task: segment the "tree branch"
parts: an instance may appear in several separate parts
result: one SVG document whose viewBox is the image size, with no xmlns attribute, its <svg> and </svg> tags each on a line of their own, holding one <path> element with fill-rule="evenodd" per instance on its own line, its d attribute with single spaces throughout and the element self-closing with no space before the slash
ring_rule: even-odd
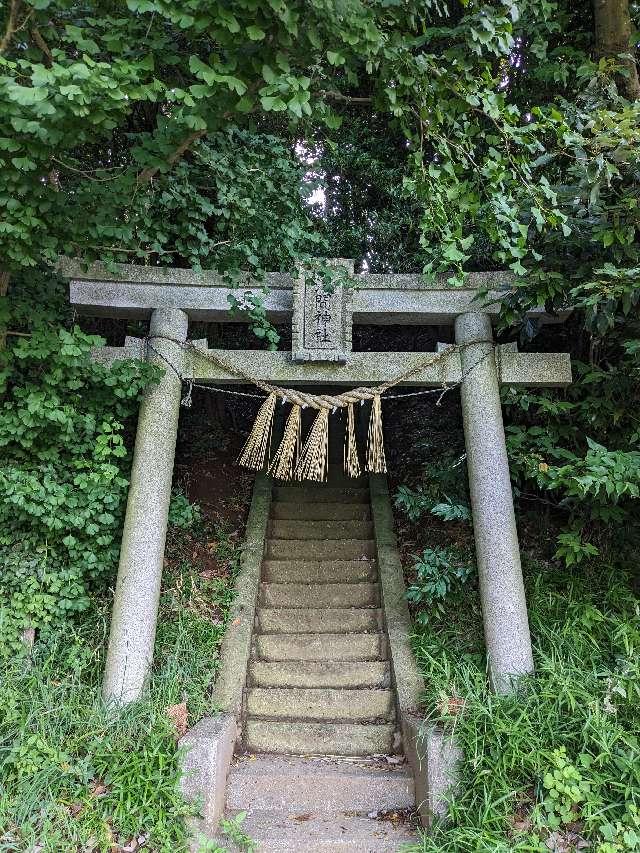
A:
<svg viewBox="0 0 640 853">
<path fill-rule="evenodd" d="M 18 27 L 18 15 L 21 3 L 21 0 L 11 0 L 8 19 L 4 35 L 0 43 L 0 56 L 9 48 L 12 38 Z"/>
<path fill-rule="evenodd" d="M 10 274 L 8 271 L 0 270 L 0 297 L 4 297 L 8 294 L 8 290 L 10 279 Z M 7 333 L 6 328 L 0 327 L 0 350 L 4 349 L 6 345 L 6 339 Z"/>
<path fill-rule="evenodd" d="M 169 156 L 166 160 L 167 165 L 170 167 L 176 163 L 183 156 L 193 143 L 197 141 L 207 134 L 207 129 L 195 131 L 185 138 Z M 137 185 L 145 184 L 152 180 L 159 171 L 159 166 L 145 168 L 138 174 L 137 181 Z"/>
<path fill-rule="evenodd" d="M 322 90 L 318 92 L 318 96 L 348 103 L 359 104 L 370 104 L 374 100 L 370 97 L 354 97 L 346 95 L 338 91 L 332 90 Z"/>
<path fill-rule="evenodd" d="M 53 62 L 53 56 L 49 47 L 37 27 L 33 27 L 31 30 L 31 35 L 34 42 L 43 54 L 45 58 L 45 63 L 46 67 L 50 68 Z"/>
</svg>

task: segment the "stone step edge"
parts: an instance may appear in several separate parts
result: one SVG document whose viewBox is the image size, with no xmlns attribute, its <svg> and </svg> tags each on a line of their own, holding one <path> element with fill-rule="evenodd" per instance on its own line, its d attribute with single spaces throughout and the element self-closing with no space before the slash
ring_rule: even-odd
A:
<svg viewBox="0 0 640 853">
<path fill-rule="evenodd" d="M 302 616 L 313 617 L 320 616 L 335 617 L 344 616 L 342 617 L 358 616 L 365 614 L 378 624 L 375 633 L 384 632 L 383 611 L 381 607 L 356 607 L 352 606 L 342 607 L 281 607 L 274 605 L 257 604 L 254 626 L 259 627 L 260 618 L 263 614 L 267 616 L 284 617 Z M 304 633 L 371 633 L 367 631 L 353 631 L 316 630 L 312 631 L 304 631 Z M 267 633 L 301 633 L 300 631 L 292 632 L 264 632 Z"/>
<path fill-rule="evenodd" d="M 265 723 L 271 723 L 285 726 L 289 724 L 311 724 L 350 725 L 367 727 L 372 726 L 378 726 L 395 725 L 397 718 L 395 712 L 388 717 L 367 718 L 349 717 L 337 717 L 328 719 L 313 717 L 287 716 L 275 717 L 267 715 L 257 715 L 253 713 L 243 715 L 246 723 L 254 722 Z"/>
<path fill-rule="evenodd" d="M 280 721 L 253 720 L 247 719 L 243 728 L 243 745 L 246 750 L 258 754 L 271 754 L 297 756 L 347 756 L 368 758 L 372 755 L 396 754 L 400 742 L 400 735 L 397 722 L 389 722 L 365 724 L 352 722 L 340 723 L 301 721 L 284 724 Z M 297 741 L 301 743 L 299 747 L 293 744 Z"/>
<path fill-rule="evenodd" d="M 247 665 L 247 688 L 255 687 L 272 688 L 315 688 L 350 689 L 351 686 L 362 689 L 371 688 L 392 688 L 392 682 L 389 661 L 332 661 L 328 662 L 318 661 L 287 661 L 271 662 L 251 659 Z"/>
</svg>

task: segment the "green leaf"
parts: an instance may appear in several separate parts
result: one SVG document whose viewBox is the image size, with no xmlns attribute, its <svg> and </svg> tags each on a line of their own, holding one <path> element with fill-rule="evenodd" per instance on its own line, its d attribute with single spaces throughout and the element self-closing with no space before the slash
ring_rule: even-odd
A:
<svg viewBox="0 0 640 853">
<path fill-rule="evenodd" d="M 131 11 L 141 13 L 160 11 L 158 7 L 159 4 L 150 0 L 127 0 L 127 6 Z"/>
<path fill-rule="evenodd" d="M 265 31 L 259 27 L 255 25 L 251 25 L 246 28 L 247 36 L 253 41 L 260 41 L 264 39 L 266 35 Z"/>
<path fill-rule="evenodd" d="M 23 106 L 32 106 L 45 100 L 48 95 L 48 89 L 45 87 L 27 87 L 12 83 L 6 89 L 8 95 L 11 100 Z"/>
<path fill-rule="evenodd" d="M 248 96 L 244 96 L 236 103 L 235 108 L 237 112 L 244 113 L 248 113 L 252 111 L 255 105 L 254 99 Z"/>
</svg>

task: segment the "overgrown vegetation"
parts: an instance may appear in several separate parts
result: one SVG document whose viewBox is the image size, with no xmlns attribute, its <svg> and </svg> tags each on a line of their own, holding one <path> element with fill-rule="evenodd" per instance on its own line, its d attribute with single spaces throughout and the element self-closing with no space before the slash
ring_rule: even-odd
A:
<svg viewBox="0 0 640 853">
<path fill-rule="evenodd" d="M 640 846 L 640 770 L 638 766 L 640 718 L 640 670 L 637 662 L 640 640 L 640 600 L 631 593 L 629 576 L 616 567 L 593 566 L 578 573 L 530 561 L 526 565 L 529 608 L 537 671 L 513 697 L 496 697 L 487 688 L 477 590 L 468 585 L 463 600 L 452 600 L 443 610 L 433 608 L 414 642 L 426 682 L 432 717 L 453 734 L 464 753 L 459 787 L 451 800 L 449 825 L 438 825 L 419 849 L 426 851 L 567 851 L 579 849 L 578 843 L 585 840 L 599 853 L 637 850 Z"/>
<path fill-rule="evenodd" d="M 152 368 L 142 363 L 122 362 L 109 368 L 90 360 L 91 348 L 104 342 L 64 321 L 62 288 L 55 282 L 46 290 L 40 282 L 36 291 L 28 287 L 12 300 L 12 323 L 23 330 L 3 355 L 0 377 L 0 558 L 4 568 L 0 576 L 0 657 L 17 653 L 23 646 L 21 635 L 27 629 L 35 629 L 43 640 L 50 629 L 56 634 L 74 614 L 89 609 L 92 593 L 111 581 L 118 557 L 120 533 L 128 483 L 129 454 L 124 441 L 124 425 L 136 412 L 141 393 L 154 376 Z M 33 308 L 44 295 L 48 310 Z"/>
<path fill-rule="evenodd" d="M 577 561 L 607 549 L 612 522 L 636 533 L 638 427 L 634 414 L 638 369 L 638 166 L 639 88 L 631 35 L 638 15 L 637 4 L 610 0 L 580 7 L 565 0 L 387 2 L 241 0 L 223 8 L 200 1 L 130 0 L 117 15 L 109 2 L 94 4 L 91 14 L 70 0 L 8 3 L 0 52 L 0 196 L 6 209 L 0 235 L 2 264 L 9 273 L 51 265 L 61 253 L 91 259 L 214 268 L 239 285 L 244 274 L 284 269 L 325 256 L 354 257 L 357 269 L 438 272 L 454 287 L 473 269 L 508 270 L 503 321 L 506 334 L 548 349 L 554 346 L 525 311 L 542 304 L 551 312 L 573 307 L 569 336 L 554 343 L 572 349 L 578 381 L 569 392 L 512 395 L 512 460 L 521 490 L 559 505 L 566 514 L 558 552 Z M 247 299 L 239 289 L 231 304 L 247 313 L 259 339 L 272 348 L 279 342 L 258 293 Z"/>
<path fill-rule="evenodd" d="M 114 833 L 134 833 L 137 811 L 149 816 L 150 847 L 181 844 L 180 802 L 165 800 L 166 824 L 145 810 L 142 787 L 126 815 L 119 781 L 95 797 L 90 790 L 110 749 L 117 768 L 133 769 L 135 748 L 148 752 L 139 779 L 152 779 L 160 756 L 175 771 L 175 752 L 161 712 L 172 670 L 157 669 L 150 702 L 129 714 L 123 753 L 97 704 L 97 675 L 103 636 L 95 617 L 114 574 L 131 446 L 131 420 L 151 372 L 126 362 L 107 370 L 86 357 L 95 341 L 62 310 L 63 292 L 49 286 L 60 254 L 91 259 L 220 269 L 231 283 L 326 256 L 354 257 L 357 270 L 437 273 L 454 288 L 473 270 L 506 269 L 501 335 L 525 347 L 572 352 L 575 382 L 567 391 L 504 391 L 509 450 L 523 539 L 543 562 L 528 565 L 538 675 L 516 700 L 498 700 L 486 692 L 473 591 L 468 499 L 460 477 L 460 447 L 439 453 L 443 464 L 414 472 L 398 495 L 398 508 L 420 523 L 421 533 L 407 544 L 414 603 L 421 617 L 420 658 L 437 695 L 461 698 L 446 705 L 473 762 L 463 781 L 450 836 L 438 829 L 427 849 L 536 849 L 553 834 L 584 833 L 605 853 L 635 848 L 637 781 L 620 756 L 638 722 L 627 688 L 637 689 L 630 653 L 638 647 L 627 567 L 637 551 L 640 480 L 638 402 L 640 242 L 638 236 L 640 89 L 634 51 L 639 4 L 618 0 L 579 4 L 563 0 L 372 0 L 242 0 L 222 5 L 196 0 L 132 0 L 81 5 L 70 0 L 10 0 L 0 12 L 0 445 L 0 658 L 28 654 L 20 635 L 28 628 L 38 632 L 30 669 L 6 662 L 8 729 L 2 729 L 2 770 L 10 765 L 9 832 L 34 841 L 45 824 L 69 847 L 88 832 L 98 848 Z M 258 295 L 248 300 L 239 288 L 230 304 L 246 313 L 260 346 L 279 342 Z M 228 584 L 214 575 L 205 593 L 197 583 L 189 600 L 196 615 L 229 596 Z M 78 752 L 80 770 L 62 754 L 63 733 L 81 745 L 84 731 L 104 733 L 104 751 Z M 526 312 L 536 306 L 573 313 L 564 325 L 545 331 Z M 184 627 L 197 650 L 210 629 L 198 618 Z M 198 523 L 183 498 L 172 509 L 173 521 Z M 67 703 L 78 720 L 44 711 Z M 37 770 L 34 788 L 14 768 Z M 20 725 L 37 740 L 22 743 Z"/>
<path fill-rule="evenodd" d="M 414 646 L 427 688 L 428 723 L 440 723 L 463 751 L 458 788 L 450 794 L 449 821 L 437 824 L 418 849 L 440 853 L 466 851 L 570 851 L 589 848 L 604 853 L 640 850 L 640 769 L 638 764 L 640 719 L 640 600 L 634 592 L 632 569 L 618 554 L 612 564 L 585 554 L 579 569 L 566 551 L 545 562 L 533 556 L 542 550 L 524 512 L 520 520 L 527 554 L 524 565 L 536 670 L 513 696 L 495 696 L 488 687 L 479 595 L 470 557 L 470 526 L 461 531 L 458 519 L 421 534 L 429 540 L 436 538 L 447 547 L 428 548 L 408 560 L 409 600 L 415 612 Z M 443 479 L 442 465 L 425 464 L 424 477 L 431 481 L 429 507 L 438 496 L 438 481 Z M 399 493 L 399 504 L 407 514 L 424 522 L 430 516 L 417 513 L 404 488 Z M 458 465 L 445 479 L 448 488 L 457 489 L 450 477 L 465 477 Z"/>
<path fill-rule="evenodd" d="M 239 557 L 239 542 L 229 531 L 203 521 L 184 499 L 175 502 L 174 526 L 170 529 L 154 667 L 148 698 L 117 713 L 105 707 L 99 696 L 108 619 L 107 601 L 93 599 L 91 613 L 75 624 L 54 624 L 28 657 L 5 658 L 0 664 L 0 849 L 8 851 L 34 849 L 56 853 L 61 850 L 187 850 L 186 817 L 197 813 L 197 804 L 187 806 L 176 787 L 179 771 L 176 741 L 196 719 L 211 711 L 207 690 L 216 668 L 218 646 L 223 633 Z M 200 561 L 193 562 L 194 543 L 207 542 L 216 555 L 216 571 L 204 570 Z"/>
</svg>

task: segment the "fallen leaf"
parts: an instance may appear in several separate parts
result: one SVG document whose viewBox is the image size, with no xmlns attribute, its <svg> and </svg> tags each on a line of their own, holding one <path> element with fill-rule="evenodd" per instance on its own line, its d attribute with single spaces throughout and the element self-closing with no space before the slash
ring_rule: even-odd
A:
<svg viewBox="0 0 640 853">
<path fill-rule="evenodd" d="M 143 834 L 141 835 L 132 837 L 125 845 L 118 848 L 119 853 L 135 853 L 146 844 L 149 838 L 149 834 Z"/>
<path fill-rule="evenodd" d="M 532 827 L 532 821 L 528 818 L 513 818 L 511 821 L 512 826 L 515 830 L 523 832 L 528 832 Z"/>
<path fill-rule="evenodd" d="M 180 738 L 188 731 L 188 712 L 186 702 L 184 701 L 180 703 L 166 708 L 165 712 L 174 725 L 176 739 Z"/>
<path fill-rule="evenodd" d="M 462 698 L 455 696 L 450 697 L 446 697 L 437 704 L 437 709 L 440 714 L 445 715 L 457 716 L 463 709 L 465 704 L 464 700 Z"/>
<path fill-rule="evenodd" d="M 100 780 L 95 780 L 91 783 L 90 790 L 91 796 L 95 797 L 99 797 L 104 796 L 107 792 L 107 786 Z"/>
</svg>

